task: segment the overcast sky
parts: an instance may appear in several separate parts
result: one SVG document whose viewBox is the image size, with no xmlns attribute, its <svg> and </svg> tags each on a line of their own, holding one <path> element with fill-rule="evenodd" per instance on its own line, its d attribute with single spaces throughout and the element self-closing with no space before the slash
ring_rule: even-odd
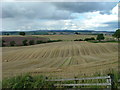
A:
<svg viewBox="0 0 120 90">
<path fill-rule="evenodd" d="M 0 27 L 1 30 L 6 31 L 14 30 L 18 31 L 25 30 L 65 30 L 63 29 L 72 30 L 85 30 L 108 31 L 115 31 L 118 27 L 118 3 L 116 2 L 44 2 L 46 3 L 40 2 L 4 2 L 2 5 L 2 16 L 0 16 L 0 19 L 2 19 L 2 27 Z"/>
</svg>

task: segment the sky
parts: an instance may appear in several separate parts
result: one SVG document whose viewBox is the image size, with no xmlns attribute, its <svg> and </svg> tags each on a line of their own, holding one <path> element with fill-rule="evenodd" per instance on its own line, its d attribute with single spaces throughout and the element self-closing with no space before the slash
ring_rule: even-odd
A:
<svg viewBox="0 0 120 90">
<path fill-rule="evenodd" d="M 2 27 L 0 27 L 0 30 L 5 31 L 9 31 L 13 30 L 20 31 L 24 30 L 28 31 L 33 30 L 87 30 L 106 31 L 115 31 L 118 27 L 118 3 L 116 2 L 3 2 L 1 8 L 2 6 L 2 13 L 0 16 L 0 20 L 2 20 Z"/>
</svg>

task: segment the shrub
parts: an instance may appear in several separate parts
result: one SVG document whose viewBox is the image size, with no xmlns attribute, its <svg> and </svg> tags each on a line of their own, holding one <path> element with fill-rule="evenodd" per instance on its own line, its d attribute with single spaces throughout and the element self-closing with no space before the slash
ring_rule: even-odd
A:
<svg viewBox="0 0 120 90">
<path fill-rule="evenodd" d="M 30 45 L 34 45 L 35 44 L 34 40 L 30 40 L 29 43 Z"/>
<path fill-rule="evenodd" d="M 25 33 L 26 32 L 19 32 L 19 35 L 23 35 L 24 37 Z"/>
<path fill-rule="evenodd" d="M 5 34 L 8 35 L 9 35 L 9 33 Z"/>
<path fill-rule="evenodd" d="M 76 39 L 73 41 L 84 41 L 81 39 Z"/>
<path fill-rule="evenodd" d="M 16 42 L 15 44 L 15 41 L 11 41 L 10 44 L 10 46 L 15 46 Z"/>
<path fill-rule="evenodd" d="M 78 39 L 73 40 L 76 41 L 78 41 Z"/>
<path fill-rule="evenodd" d="M 93 37 L 89 38 L 85 38 L 84 41 L 96 40 L 95 39 L 94 37 Z"/>
<path fill-rule="evenodd" d="M 23 40 L 23 42 L 22 42 L 24 46 L 27 46 L 27 41 L 29 40 Z"/>
<path fill-rule="evenodd" d="M 2 83 L 2 87 L 5 88 L 22 88 L 20 89 L 25 88 L 53 88 L 53 83 L 49 82 L 47 82 L 45 81 L 45 77 L 40 75 L 38 76 L 34 76 L 34 77 L 30 75 L 26 74 L 27 75 L 17 76 L 7 79 L 4 79 Z"/>
<path fill-rule="evenodd" d="M 4 40 L 0 41 L 2 42 L 2 47 L 6 46 L 5 45 L 4 43 L 6 42 Z"/>
<path fill-rule="evenodd" d="M 91 40 L 95 40 L 95 38 L 93 37 L 91 37 Z"/>
<path fill-rule="evenodd" d="M 74 34 L 78 35 L 82 34 L 80 32 L 75 32 Z"/>
<path fill-rule="evenodd" d="M 58 42 L 63 40 L 50 40 L 47 42 Z"/>
<path fill-rule="evenodd" d="M 40 40 L 39 40 L 38 41 L 37 39 L 36 44 L 40 44 L 44 42 Z"/>
<path fill-rule="evenodd" d="M 88 41 L 92 39 L 89 38 L 85 38 L 84 41 Z"/>
<path fill-rule="evenodd" d="M 54 35 L 56 35 L 55 31 L 53 34 Z"/>
</svg>

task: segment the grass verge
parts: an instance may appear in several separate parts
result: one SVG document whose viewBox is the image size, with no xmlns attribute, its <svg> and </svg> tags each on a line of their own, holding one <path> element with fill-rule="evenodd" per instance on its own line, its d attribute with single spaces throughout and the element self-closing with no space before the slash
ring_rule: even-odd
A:
<svg viewBox="0 0 120 90">
<path fill-rule="evenodd" d="M 10 78 L 4 79 L 2 83 L 2 87 L 5 88 L 13 88 L 11 89 L 18 88 L 57 88 L 53 86 L 55 85 L 54 84 L 60 83 L 69 84 L 73 83 L 74 85 L 75 81 L 68 81 L 60 82 L 52 81 L 54 82 L 46 81 L 45 82 L 46 78 L 46 77 L 41 75 L 33 76 L 32 76 L 28 74 L 24 74 L 26 75 L 17 76 Z M 112 71 L 114 76 L 114 88 L 118 88 L 120 85 L 118 83 L 118 79 L 120 78 L 120 74 L 119 76 L 118 73 L 114 71 Z M 97 80 L 86 80 L 78 81 L 78 83 L 104 83 L 107 81 L 103 79 L 104 80 L 99 80 L 99 79 Z M 106 88 L 106 86 L 78 86 L 75 88 Z M 94 76 L 94 77 L 101 76 L 99 73 L 99 75 L 97 74 L 95 75 Z M 63 87 L 66 88 L 74 88 L 72 87 Z M 49 80 L 51 77 L 48 77 Z M 59 88 L 63 88 L 61 87 L 56 87 Z M 85 77 L 87 77 L 86 75 Z"/>
</svg>

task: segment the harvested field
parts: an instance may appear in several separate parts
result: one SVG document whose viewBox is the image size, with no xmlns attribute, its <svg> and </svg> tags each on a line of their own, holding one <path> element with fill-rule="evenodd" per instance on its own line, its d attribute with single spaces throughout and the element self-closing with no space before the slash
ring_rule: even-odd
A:
<svg viewBox="0 0 120 90">
<path fill-rule="evenodd" d="M 95 38 L 98 36 L 96 35 L 32 35 L 38 37 L 43 37 L 50 38 L 50 40 L 59 40 L 57 39 L 68 41 L 78 39 L 82 39 L 94 37 Z M 110 35 L 105 35 L 106 40 L 107 40 L 114 38 Z"/>
<path fill-rule="evenodd" d="M 15 45 L 18 46 L 23 45 L 23 43 L 21 43 L 25 40 L 29 40 L 26 42 L 29 44 L 28 41 L 32 40 L 34 40 L 36 43 L 37 40 L 44 41 L 45 42 L 49 40 L 49 38 L 39 37 L 32 37 L 26 36 L 28 37 L 24 36 L 25 37 L 21 36 L 15 36 L 17 37 L 13 36 L 15 37 L 8 36 L 10 37 L 2 37 L 2 41 L 3 39 L 5 41 L 4 45 L 5 43 L 5 46 L 10 46 L 10 42 L 13 41 L 15 41 Z"/>
<path fill-rule="evenodd" d="M 71 77 L 85 75 L 91 75 L 97 72 L 102 73 L 106 73 L 113 69 L 116 70 L 117 68 L 118 53 L 117 51 L 118 47 L 117 43 L 95 43 L 83 42 L 85 41 L 79 42 L 69 41 L 67 42 L 59 42 L 43 44 L 30 46 L 18 47 L 3 47 L 3 77 L 7 77 L 23 73 L 27 73 L 28 72 L 32 74 L 33 75 L 39 74 L 48 76 L 63 77 Z"/>
</svg>

